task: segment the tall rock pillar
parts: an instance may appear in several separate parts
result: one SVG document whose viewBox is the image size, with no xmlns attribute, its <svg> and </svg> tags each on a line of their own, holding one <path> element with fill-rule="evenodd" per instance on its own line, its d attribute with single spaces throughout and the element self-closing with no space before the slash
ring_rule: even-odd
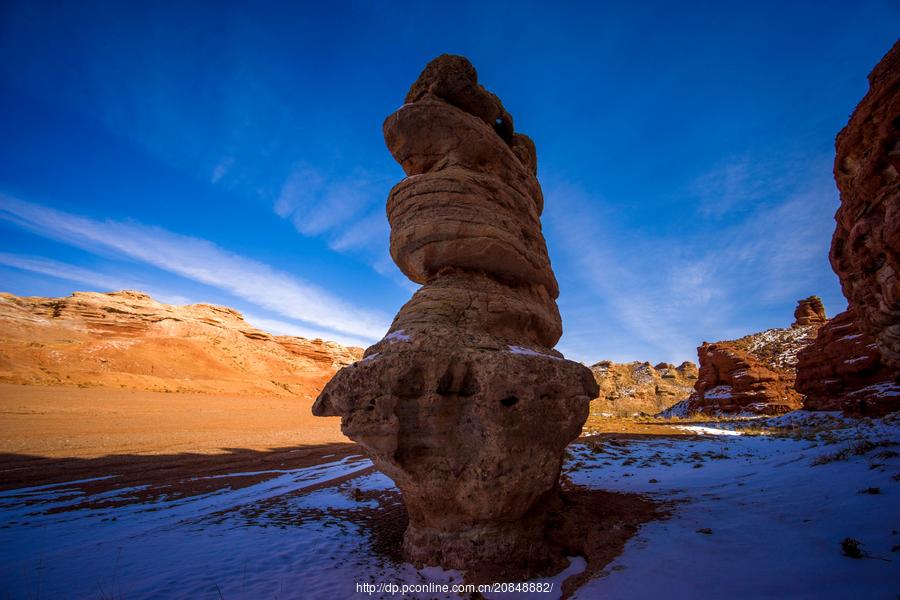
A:
<svg viewBox="0 0 900 600">
<path fill-rule="evenodd" d="M 598 388 L 589 369 L 552 349 L 563 332 L 556 302 L 558 290 L 539 222 L 544 200 L 536 176 L 536 151 L 532 140 L 514 130 L 512 119 L 497 97 L 478 84 L 475 68 L 464 57 L 444 55 L 430 62 L 408 92 L 404 105 L 386 119 L 383 130 L 389 150 L 408 175 L 390 193 L 386 208 L 391 227 L 391 256 L 405 275 L 422 286 L 400 310 L 384 339 L 367 349 L 362 360 L 339 371 L 322 392 L 313 406 L 314 415 L 341 415 L 343 433 L 358 442 L 401 490 L 410 518 L 403 545 L 408 560 L 463 569 L 482 563 L 537 564 L 548 560 L 545 541 L 548 513 L 557 503 L 564 448 L 579 435 Z"/>
</svg>

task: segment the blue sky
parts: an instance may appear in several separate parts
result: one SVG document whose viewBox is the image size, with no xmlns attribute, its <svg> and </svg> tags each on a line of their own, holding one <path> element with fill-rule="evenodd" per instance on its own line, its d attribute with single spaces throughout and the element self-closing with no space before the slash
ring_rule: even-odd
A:
<svg viewBox="0 0 900 600">
<path fill-rule="evenodd" d="M 839 199 L 831 175 L 834 138 L 867 88 L 866 76 L 900 32 L 900 8 L 896 2 L 680 2 L 616 3 L 372 2 L 4 3 L 0 8 L 0 289 L 19 294 L 65 296 L 75 290 L 142 289 L 167 302 L 210 302 L 234 306 L 262 329 L 367 345 L 383 335 L 393 316 L 415 289 L 390 262 L 384 206 L 388 190 L 404 176 L 385 148 L 380 128 L 428 60 L 443 52 L 467 55 L 513 116 L 518 129 L 535 139 L 546 203 L 543 227 L 558 280 L 565 334 L 557 347 L 576 360 L 696 360 L 696 345 L 790 323 L 796 299 L 821 294 L 831 315 L 847 306 L 826 258 Z"/>
</svg>

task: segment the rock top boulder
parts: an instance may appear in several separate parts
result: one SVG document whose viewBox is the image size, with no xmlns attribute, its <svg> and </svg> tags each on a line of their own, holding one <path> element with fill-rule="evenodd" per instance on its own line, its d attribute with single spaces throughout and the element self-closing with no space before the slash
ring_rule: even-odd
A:
<svg viewBox="0 0 900 600">
<path fill-rule="evenodd" d="M 817 296 L 812 296 L 798 301 L 794 314 L 795 321 L 791 327 L 801 327 L 811 325 L 822 325 L 828 321 L 822 300 Z"/>
<path fill-rule="evenodd" d="M 443 55 L 429 63 L 407 94 L 406 103 L 384 121 L 384 136 L 391 153 L 408 175 L 391 190 L 386 206 L 391 229 L 390 251 L 395 262 L 411 280 L 423 285 L 398 313 L 384 339 L 367 349 L 362 360 L 339 371 L 320 394 L 313 408 L 314 415 L 341 415 L 343 432 L 359 443 L 401 490 L 410 520 L 404 539 L 405 556 L 414 563 L 465 569 L 485 564 L 546 564 L 550 559 L 545 538 L 549 511 L 557 505 L 563 450 L 580 432 L 598 388 L 587 366 L 567 360 L 553 348 L 563 331 L 556 301 L 558 290 L 541 230 L 542 192 L 536 177 L 536 151 L 532 140 L 514 130 L 512 118 L 497 98 L 478 83 L 476 71 L 464 57 Z"/>
</svg>

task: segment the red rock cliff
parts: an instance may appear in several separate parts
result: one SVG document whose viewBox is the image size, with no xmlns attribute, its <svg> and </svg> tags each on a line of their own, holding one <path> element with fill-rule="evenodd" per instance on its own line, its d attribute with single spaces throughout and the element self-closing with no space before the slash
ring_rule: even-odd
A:
<svg viewBox="0 0 900 600">
<path fill-rule="evenodd" d="M 803 408 L 810 410 L 842 410 L 849 413 L 869 415 L 884 414 L 900 409 L 900 386 L 891 381 L 893 369 L 884 364 L 874 339 L 861 331 L 852 311 L 846 311 L 836 316 L 827 324 L 819 329 L 816 340 L 798 353 L 796 390 L 804 395 Z"/>
<path fill-rule="evenodd" d="M 843 292 L 857 316 L 860 329 L 874 338 L 885 364 L 895 369 L 900 369 L 900 174 L 900 43 L 898 41 L 869 75 L 869 91 L 856 108 L 847 125 L 837 136 L 834 175 L 842 200 L 835 217 L 837 224 L 830 251 L 831 264 L 840 279 Z"/>
</svg>

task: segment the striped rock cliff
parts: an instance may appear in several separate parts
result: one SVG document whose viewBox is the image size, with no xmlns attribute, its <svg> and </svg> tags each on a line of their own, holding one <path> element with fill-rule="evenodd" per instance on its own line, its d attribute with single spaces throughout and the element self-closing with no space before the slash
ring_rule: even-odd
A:
<svg viewBox="0 0 900 600">
<path fill-rule="evenodd" d="M 122 388 L 135 390 L 314 397 L 337 369 L 361 358 L 361 348 L 347 348 L 334 342 L 273 335 L 253 327 L 234 309 L 206 304 L 178 306 L 161 303 L 136 290 L 107 293 L 77 292 L 63 298 L 21 297 L 0 293 L 0 381 L 19 384 Z"/>
</svg>

